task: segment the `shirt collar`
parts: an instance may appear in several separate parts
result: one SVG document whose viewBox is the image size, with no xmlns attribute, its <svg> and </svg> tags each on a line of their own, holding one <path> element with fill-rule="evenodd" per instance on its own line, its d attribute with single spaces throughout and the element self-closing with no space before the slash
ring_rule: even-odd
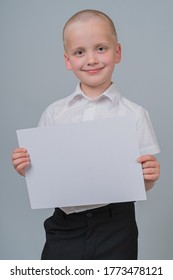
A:
<svg viewBox="0 0 173 280">
<path fill-rule="evenodd" d="M 110 87 L 98 97 L 94 100 L 96 101 L 105 98 L 105 97 L 109 99 L 113 104 L 113 105 L 117 105 L 121 96 L 115 84 L 113 82 Z M 83 98 L 85 99 L 92 100 L 92 99 L 85 95 L 85 94 L 82 90 L 79 83 L 76 88 L 76 89 L 70 97 L 69 100 L 69 105 L 71 105 L 77 101 L 78 100 Z"/>
</svg>

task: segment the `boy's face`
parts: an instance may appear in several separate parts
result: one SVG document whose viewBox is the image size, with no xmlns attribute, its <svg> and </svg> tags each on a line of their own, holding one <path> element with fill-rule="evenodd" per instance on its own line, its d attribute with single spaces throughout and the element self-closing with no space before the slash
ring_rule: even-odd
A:
<svg viewBox="0 0 173 280">
<path fill-rule="evenodd" d="M 86 22 L 81 22 L 77 21 L 68 26 L 65 32 L 65 54 L 66 68 L 73 71 L 80 81 L 82 90 L 87 94 L 88 92 L 93 93 L 93 97 L 95 97 L 94 94 L 99 95 L 109 87 L 111 83 L 111 79 L 115 64 L 120 62 L 121 56 L 121 48 L 120 44 L 117 44 L 115 36 L 113 35 L 110 27 L 108 23 L 104 20 L 95 18 L 97 19 L 91 19 Z"/>
</svg>

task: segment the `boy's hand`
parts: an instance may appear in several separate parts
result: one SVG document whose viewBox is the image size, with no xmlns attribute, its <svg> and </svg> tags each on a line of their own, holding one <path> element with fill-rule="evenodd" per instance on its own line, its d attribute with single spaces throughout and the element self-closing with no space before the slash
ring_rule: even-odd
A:
<svg viewBox="0 0 173 280">
<path fill-rule="evenodd" d="M 155 181 L 159 179 L 160 175 L 160 165 L 157 159 L 152 155 L 145 155 L 138 158 L 138 162 L 142 164 L 143 175 L 144 177 L 146 188 L 146 190 L 148 190 L 154 185 Z"/>
<path fill-rule="evenodd" d="M 30 165 L 30 160 L 29 155 L 26 149 L 24 148 L 18 148 L 14 150 L 12 154 L 12 162 L 15 169 L 20 175 L 25 176 L 25 172 L 26 168 Z"/>
</svg>

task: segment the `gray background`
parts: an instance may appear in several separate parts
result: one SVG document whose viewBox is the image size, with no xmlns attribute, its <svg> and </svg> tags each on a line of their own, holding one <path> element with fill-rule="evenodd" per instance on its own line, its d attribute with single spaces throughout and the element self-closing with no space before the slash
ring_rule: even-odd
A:
<svg viewBox="0 0 173 280">
<path fill-rule="evenodd" d="M 45 0 L 0 0 L 0 6 L 0 139 L 1 143 L 0 148 L 0 259 L 39 259 L 45 238 L 43 227 L 43 220 L 52 214 L 52 209 L 42 210 L 31 210 L 29 202 L 25 179 L 17 175 L 12 166 L 10 157 L 13 149 L 18 146 L 15 130 L 36 126 L 42 112 L 49 104 L 58 99 L 72 93 L 76 85 L 77 81 L 71 72 L 66 70 L 63 59 L 63 50 L 61 36 L 61 32 L 64 24 L 71 15 L 81 9 L 90 8 L 102 10 L 112 18 L 116 25 L 122 47 L 122 63 L 117 66 L 113 79 L 117 83 L 121 93 L 133 101 L 144 106 L 149 111 L 162 153 L 158 157 L 161 164 L 161 177 L 155 188 L 148 193 L 148 200 L 144 202 L 138 202 L 136 206 L 139 231 L 139 259 L 173 259 L 173 223 L 172 219 L 173 207 L 172 198 L 173 194 L 172 179 L 172 145 L 173 141 L 172 126 L 173 111 L 172 106 L 172 97 L 173 89 L 172 85 L 173 63 L 172 55 L 173 45 L 172 31 L 173 21 L 172 13 L 173 9 L 173 2 L 168 0 L 115 0 L 110 1 L 102 0 L 88 1 L 75 0 L 71 1 Z"/>
</svg>

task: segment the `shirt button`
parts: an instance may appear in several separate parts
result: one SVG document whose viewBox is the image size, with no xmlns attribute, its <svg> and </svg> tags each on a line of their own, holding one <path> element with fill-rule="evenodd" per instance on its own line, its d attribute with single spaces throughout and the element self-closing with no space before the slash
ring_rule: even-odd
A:
<svg viewBox="0 0 173 280">
<path fill-rule="evenodd" d="M 86 214 L 87 218 L 91 218 L 92 216 L 92 212 L 91 214 L 90 212 Z"/>
<path fill-rule="evenodd" d="M 93 102 L 89 102 L 88 105 L 88 107 L 92 108 L 94 105 L 94 103 Z"/>
</svg>

